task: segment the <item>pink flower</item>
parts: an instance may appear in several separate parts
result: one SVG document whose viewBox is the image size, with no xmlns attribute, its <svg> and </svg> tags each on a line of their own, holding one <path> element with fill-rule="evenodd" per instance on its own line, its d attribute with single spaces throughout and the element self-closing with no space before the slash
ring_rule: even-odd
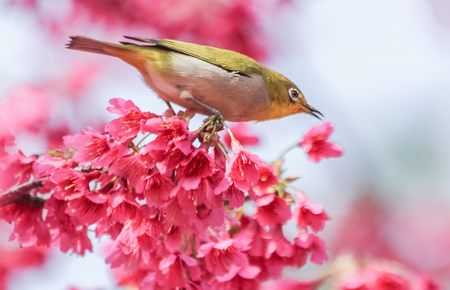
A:
<svg viewBox="0 0 450 290">
<path fill-rule="evenodd" d="M 259 288 L 259 282 L 257 277 L 261 271 L 260 267 L 254 266 L 247 266 L 239 271 L 231 280 L 222 281 L 224 280 L 217 278 L 212 284 L 212 289 L 227 290 L 237 289 L 248 290 L 253 290 Z"/>
<path fill-rule="evenodd" d="M 167 233 L 167 237 L 165 241 L 165 246 L 169 252 L 173 253 L 179 251 L 183 241 L 182 240 L 185 233 L 181 231 L 182 230 L 178 227 L 174 226 L 173 225 Z"/>
<path fill-rule="evenodd" d="M 68 201 L 66 209 L 67 214 L 76 218 L 80 224 L 88 226 L 94 224 L 98 222 L 105 217 L 106 213 L 106 208 L 107 196 L 103 194 L 95 193 L 91 193 L 82 197 Z"/>
<path fill-rule="evenodd" d="M 122 116 L 112 121 L 106 125 L 105 130 L 109 133 L 114 137 L 119 139 L 121 143 L 126 143 L 134 139 L 140 131 L 142 126 L 148 119 L 155 118 L 156 115 L 149 113 L 143 113 L 132 101 L 116 98 L 110 100 L 111 107 L 108 107 L 108 111 Z"/>
<path fill-rule="evenodd" d="M 184 222 L 179 226 L 185 226 L 192 225 L 196 230 L 199 233 L 203 232 L 207 228 L 213 226 L 220 226 L 224 220 L 224 215 L 223 206 L 220 199 L 214 195 L 212 188 L 206 180 L 203 180 L 198 188 L 193 190 L 185 190 L 182 186 L 173 192 L 177 199 L 182 212 L 186 217 Z"/>
<path fill-rule="evenodd" d="M 153 133 L 158 136 L 144 148 L 144 152 L 152 151 L 156 150 L 167 151 L 173 146 L 187 156 L 192 150 L 192 146 L 191 133 L 189 132 L 187 123 L 179 118 L 178 116 L 174 116 L 164 120 L 161 118 L 154 118 L 147 121 L 144 128 L 145 132 Z"/>
<path fill-rule="evenodd" d="M 329 219 L 328 215 L 325 213 L 322 206 L 314 203 L 305 198 L 304 194 L 300 194 L 298 204 L 295 211 L 295 214 L 298 227 L 306 230 L 307 226 L 311 227 L 313 231 L 317 232 L 322 230 L 326 221 Z"/>
<path fill-rule="evenodd" d="M 0 164 L 0 190 L 4 190 L 8 189 L 14 185 L 23 183 L 29 180 L 33 170 L 34 163 L 36 159 L 36 156 L 27 157 L 20 151 L 15 155 L 9 156 L 8 160 L 2 160 Z"/>
<path fill-rule="evenodd" d="M 110 148 L 102 154 L 96 158 L 94 158 L 92 165 L 97 168 L 103 167 L 106 168 L 110 167 L 113 163 L 119 161 L 117 160 L 123 157 L 124 156 L 129 155 L 133 152 L 132 151 L 127 145 L 118 143 L 110 143 L 109 146 Z M 82 151 L 89 150 L 91 150 L 87 148 Z"/>
<path fill-rule="evenodd" d="M 198 149 L 192 153 L 191 154 L 189 159 L 185 159 L 180 165 L 181 166 L 180 173 L 180 184 L 187 190 L 194 189 L 198 188 L 201 179 L 213 174 L 213 161 L 205 149 Z"/>
<path fill-rule="evenodd" d="M 87 233 L 87 227 L 79 224 L 76 218 L 70 216 L 65 213 L 65 202 L 54 198 L 50 198 L 45 203 L 45 207 L 47 214 L 45 221 L 47 226 L 59 244 L 61 252 L 65 252 L 72 251 L 80 255 L 84 255 L 85 251 L 92 251 L 92 245 Z"/>
<path fill-rule="evenodd" d="M 195 259 L 184 254 L 171 254 L 162 259 L 159 264 L 159 269 L 163 279 L 158 279 L 158 284 L 162 287 L 169 289 L 181 288 L 185 287 L 189 284 L 200 279 L 200 270 Z"/>
<path fill-rule="evenodd" d="M 108 192 L 109 196 L 108 203 L 106 210 L 106 215 L 108 216 L 108 220 L 111 224 L 118 223 L 124 224 L 128 221 L 136 219 L 140 208 L 134 197 L 130 192 L 116 188 L 115 188 Z"/>
<path fill-rule="evenodd" d="M 260 142 L 259 136 L 251 135 L 249 132 L 248 124 L 243 122 L 233 124 L 230 128 L 230 129 L 234 137 L 241 145 L 246 146 L 258 145 Z M 224 141 L 228 148 L 232 148 L 231 142 L 231 138 L 227 130 L 225 134 L 223 137 Z"/>
<path fill-rule="evenodd" d="M 249 249 L 245 252 L 251 257 L 263 257 L 266 253 L 266 239 L 262 238 L 268 234 L 251 216 L 243 215 L 240 221 L 241 225 L 239 230 L 233 237 L 239 240 L 244 241 L 250 245 Z"/>
<path fill-rule="evenodd" d="M 311 252 L 311 261 L 317 264 L 321 264 L 328 258 L 327 255 L 324 242 L 316 235 L 312 233 L 308 234 L 309 233 L 300 233 L 295 239 L 294 243 L 300 248 Z"/>
<path fill-rule="evenodd" d="M 342 147 L 327 140 L 333 131 L 332 123 L 326 122 L 318 126 L 312 128 L 304 135 L 303 140 L 299 142 L 299 145 L 305 150 L 308 155 L 309 159 L 313 162 L 319 162 L 323 158 L 338 157 L 342 155 L 343 151 Z"/>
<path fill-rule="evenodd" d="M 260 179 L 259 168 L 262 163 L 260 159 L 255 155 L 248 152 L 236 146 L 233 150 L 233 155 L 227 164 L 227 169 L 226 174 L 234 183 L 238 188 L 244 191 L 247 191 Z"/>
<path fill-rule="evenodd" d="M 220 190 L 224 200 L 228 202 L 230 207 L 233 208 L 237 208 L 241 207 L 244 203 L 245 199 L 245 193 L 238 188 L 233 184 L 229 184 L 227 181 L 227 187 L 224 191 Z"/>
<path fill-rule="evenodd" d="M 266 194 L 260 197 L 256 200 L 257 210 L 255 217 L 256 219 L 261 225 L 270 226 L 272 227 L 277 225 L 281 225 L 287 222 L 291 218 L 292 214 L 289 206 L 284 199 L 281 198 L 274 193 L 269 193 L 271 194 Z"/>
<path fill-rule="evenodd" d="M 142 236 L 147 235 L 154 238 L 159 236 L 163 233 L 165 224 L 164 223 L 164 216 L 162 211 L 158 208 L 149 207 L 144 205 L 139 208 L 139 210 L 134 219 L 129 221 L 125 221 L 125 225 L 131 224 L 129 231 L 135 232 L 133 234 L 137 236 Z"/>
<path fill-rule="evenodd" d="M 154 206 L 158 206 L 169 199 L 169 196 L 175 185 L 171 179 L 157 171 L 149 175 L 145 175 L 141 176 L 136 186 L 136 192 L 143 193 L 146 198 L 147 205 Z"/>
<path fill-rule="evenodd" d="M 241 244 L 237 240 L 227 239 L 222 241 L 206 243 L 201 246 L 198 251 L 198 257 L 204 260 L 207 270 L 214 274 L 217 280 L 221 282 L 229 281 L 233 278 L 243 269 L 247 268 L 249 264 L 247 256 L 243 252 L 243 250 L 247 249 L 249 245 Z"/>
<path fill-rule="evenodd" d="M 167 151 L 155 150 L 157 151 L 150 151 L 148 154 L 149 157 L 153 159 L 157 168 L 161 174 L 164 174 L 168 176 L 172 175 L 174 170 L 179 166 L 182 161 L 184 161 L 187 155 L 180 150 L 175 148 L 172 148 Z M 142 150 L 143 151 L 149 147 L 147 147 Z"/>
<path fill-rule="evenodd" d="M 272 230 L 268 233 L 262 236 L 266 243 L 266 249 L 264 255 L 266 259 L 270 258 L 274 253 L 281 257 L 291 257 L 294 253 L 294 249 L 292 244 L 287 239 L 284 235 L 281 226 L 278 226 Z"/>
<path fill-rule="evenodd" d="M 37 159 L 34 164 L 33 169 L 33 173 L 36 178 L 44 179 L 48 178 L 55 172 L 59 170 L 65 170 L 75 165 L 71 160 L 64 159 L 60 157 L 52 156 L 48 155 L 44 155 Z M 51 186 L 56 183 L 48 181 L 49 182 L 44 182 L 44 185 L 48 183 Z"/>
<path fill-rule="evenodd" d="M 84 175 L 78 171 L 68 168 L 62 167 L 54 170 L 51 175 L 49 181 L 55 184 L 56 190 L 54 196 L 59 199 L 69 200 L 81 197 L 88 193 L 88 181 Z"/>
<path fill-rule="evenodd" d="M 267 164 L 262 163 L 258 168 L 260 177 L 258 182 L 255 187 L 256 189 L 259 193 L 263 193 L 268 191 L 279 182 L 277 174 L 276 169 L 274 166 Z"/>
<path fill-rule="evenodd" d="M 76 149 L 73 156 L 73 160 L 79 163 L 93 163 L 106 153 L 109 149 L 107 138 L 103 135 L 96 132 L 92 129 L 88 128 L 88 130 L 72 136 L 68 136 L 64 137 L 64 143 L 67 147 Z"/>
<path fill-rule="evenodd" d="M 140 179 L 147 173 L 148 169 L 141 155 L 131 153 L 127 155 L 117 158 L 111 165 L 109 169 L 111 174 L 119 176 L 128 180 L 130 186 L 134 187 L 138 184 Z"/>
<path fill-rule="evenodd" d="M 14 229 L 9 239 L 16 239 L 22 247 L 37 246 L 49 246 L 51 239 L 50 233 L 43 219 L 43 215 L 42 208 L 32 204 L 13 204 L 0 208 L 0 218 L 14 225 Z"/>
</svg>

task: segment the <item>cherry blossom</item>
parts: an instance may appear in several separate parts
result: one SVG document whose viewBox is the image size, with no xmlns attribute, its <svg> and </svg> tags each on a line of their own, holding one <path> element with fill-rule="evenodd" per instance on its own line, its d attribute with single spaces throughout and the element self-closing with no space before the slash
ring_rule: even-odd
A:
<svg viewBox="0 0 450 290">
<path fill-rule="evenodd" d="M 320 204 L 316 204 L 309 200 L 305 198 L 303 192 L 298 195 L 298 203 L 295 211 L 296 219 L 298 227 L 303 228 L 310 227 L 313 231 L 317 232 L 322 230 L 326 221 L 329 219 L 328 215 L 324 212 L 323 208 Z"/>
<path fill-rule="evenodd" d="M 231 132 L 232 151 L 228 153 L 215 132 L 190 130 L 188 122 L 179 114 L 168 113 L 161 115 L 143 111 L 130 100 L 113 99 L 108 110 L 118 116 L 105 125 L 104 130 L 88 129 L 76 134 L 65 136 L 62 147 L 44 154 L 28 156 L 17 150 L 11 150 L 15 145 L 12 141 L 4 142 L 1 167 L 6 176 L 0 196 L 0 218 L 13 226 L 11 239 L 15 239 L 23 246 L 56 246 L 63 252 L 71 252 L 81 255 L 92 250 L 92 237 L 87 233 L 92 227 L 97 238 L 110 237 L 106 260 L 111 267 L 119 284 L 145 289 L 169 289 L 179 287 L 190 289 L 253 289 L 265 281 L 279 276 L 285 266 L 301 267 L 309 260 L 321 264 L 327 257 L 324 242 L 314 233 L 322 229 L 328 217 L 322 207 L 307 199 L 305 194 L 298 195 L 297 200 L 287 190 L 287 185 L 296 179 L 282 176 L 279 162 L 270 164 L 243 148 Z M 283 229 L 294 217 L 297 224 L 296 238 L 287 238 Z"/>
<path fill-rule="evenodd" d="M 299 143 L 299 144 L 306 152 L 308 156 L 311 161 L 317 163 L 323 158 L 338 157 L 342 155 L 343 151 L 342 147 L 327 140 L 333 131 L 333 127 L 330 122 L 326 122 L 322 124 L 312 128 L 305 134 L 303 138 Z"/>
</svg>

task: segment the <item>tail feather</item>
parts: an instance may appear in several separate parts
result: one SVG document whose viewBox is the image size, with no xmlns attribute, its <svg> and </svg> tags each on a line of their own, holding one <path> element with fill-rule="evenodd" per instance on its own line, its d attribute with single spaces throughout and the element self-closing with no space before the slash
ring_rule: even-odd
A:
<svg viewBox="0 0 450 290">
<path fill-rule="evenodd" d="M 141 45 L 129 43 L 121 43 L 117 44 L 113 43 L 100 41 L 86 37 L 82 36 L 70 36 L 70 41 L 66 45 L 67 48 L 77 50 L 90 52 L 107 55 L 113 56 L 118 58 L 135 67 L 142 72 L 146 70 L 146 64 L 152 60 L 152 55 L 148 49 L 143 52 L 143 48 L 152 48 L 148 45 Z"/>
<path fill-rule="evenodd" d="M 70 41 L 66 44 L 66 48 L 71 49 L 90 52 L 108 55 L 116 56 L 116 52 L 125 48 L 118 44 L 100 41 L 86 37 L 82 36 L 70 36 Z"/>
</svg>

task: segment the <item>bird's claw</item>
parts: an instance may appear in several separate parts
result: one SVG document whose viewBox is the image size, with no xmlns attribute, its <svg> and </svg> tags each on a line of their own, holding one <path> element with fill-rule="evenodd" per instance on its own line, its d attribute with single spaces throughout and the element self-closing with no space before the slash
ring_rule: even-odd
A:
<svg viewBox="0 0 450 290">
<path fill-rule="evenodd" d="M 215 118 L 222 121 L 223 123 L 224 119 L 222 115 L 219 110 L 215 109 L 211 109 L 211 113 L 213 114 L 206 119 L 212 118 L 216 117 Z"/>
<path fill-rule="evenodd" d="M 223 117 L 220 113 L 219 111 L 215 110 L 215 112 L 204 120 L 203 124 L 200 129 L 199 132 L 199 137 L 201 141 L 208 143 L 217 135 L 216 133 L 221 131 L 224 127 L 224 121 Z"/>
</svg>

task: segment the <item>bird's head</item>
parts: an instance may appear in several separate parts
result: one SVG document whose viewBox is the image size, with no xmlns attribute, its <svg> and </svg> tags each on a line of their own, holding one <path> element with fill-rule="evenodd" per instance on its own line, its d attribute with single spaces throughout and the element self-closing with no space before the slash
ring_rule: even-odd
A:
<svg viewBox="0 0 450 290">
<path fill-rule="evenodd" d="M 310 105 L 308 103 L 301 90 L 291 81 L 283 75 L 274 71 L 269 70 L 265 76 L 268 89 L 274 110 L 279 111 L 280 117 L 303 112 L 312 115 L 320 120 L 323 115 L 319 111 Z"/>
</svg>

